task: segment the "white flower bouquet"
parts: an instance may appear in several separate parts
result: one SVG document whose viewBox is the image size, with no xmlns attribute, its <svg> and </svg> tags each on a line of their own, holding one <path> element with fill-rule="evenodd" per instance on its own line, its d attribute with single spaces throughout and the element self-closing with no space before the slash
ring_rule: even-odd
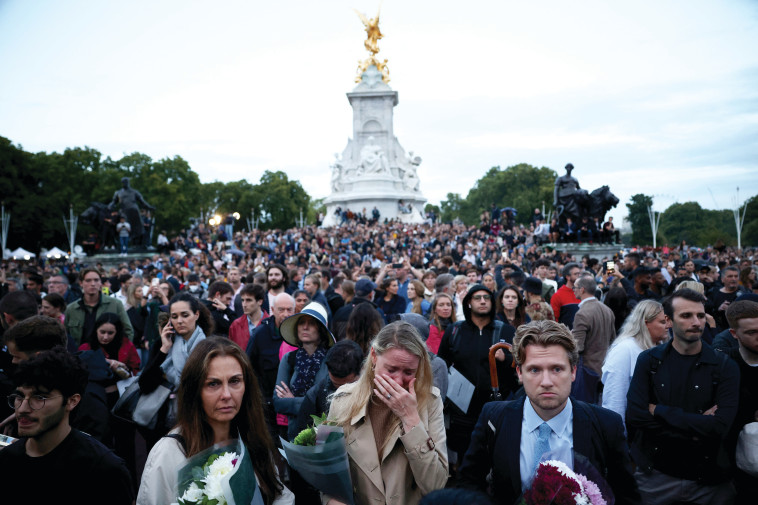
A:
<svg viewBox="0 0 758 505">
<path fill-rule="evenodd" d="M 244 444 L 240 439 L 223 444 L 217 444 L 210 448 L 197 454 L 188 460 L 186 465 L 179 469 L 177 497 L 178 505 L 263 505 L 263 499 L 258 487 L 251 459 Z"/>
</svg>

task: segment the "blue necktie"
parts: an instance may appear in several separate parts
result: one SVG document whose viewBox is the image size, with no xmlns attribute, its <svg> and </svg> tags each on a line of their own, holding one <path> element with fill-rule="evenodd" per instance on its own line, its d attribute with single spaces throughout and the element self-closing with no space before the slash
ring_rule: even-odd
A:
<svg viewBox="0 0 758 505">
<path fill-rule="evenodd" d="M 539 464 L 541 457 L 550 450 L 549 438 L 552 431 L 549 425 L 544 421 L 539 427 L 539 434 L 534 449 L 534 469 L 535 473 Z"/>
</svg>

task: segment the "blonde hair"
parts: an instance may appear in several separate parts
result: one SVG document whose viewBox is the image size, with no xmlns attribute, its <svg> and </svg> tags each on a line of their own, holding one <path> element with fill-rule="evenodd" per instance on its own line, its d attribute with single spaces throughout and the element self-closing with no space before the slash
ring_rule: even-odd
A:
<svg viewBox="0 0 758 505">
<path fill-rule="evenodd" d="M 416 294 L 415 298 L 412 302 L 412 308 L 410 312 L 423 315 L 423 311 L 421 306 L 424 299 L 424 294 L 425 288 L 422 282 L 414 279 L 415 280 L 410 281 L 410 285 L 412 285 Z"/>
<path fill-rule="evenodd" d="M 690 280 L 686 280 L 688 281 L 683 281 L 676 286 L 675 291 L 682 289 L 691 289 L 703 295 L 705 294 L 704 285 L 698 281 Z"/>
<path fill-rule="evenodd" d="M 621 328 L 618 336 L 613 345 L 625 338 L 633 338 L 637 343 L 641 349 L 646 350 L 656 346 L 653 342 L 646 324 L 651 322 L 663 312 L 663 307 L 659 302 L 652 300 L 643 300 L 638 303 L 627 317 Z M 696 281 L 687 281 L 694 283 Z"/>
<path fill-rule="evenodd" d="M 334 396 L 334 400 L 349 394 L 349 405 L 341 411 L 341 415 L 330 420 L 343 427 L 346 436 L 351 428 L 351 421 L 372 399 L 374 387 L 375 368 L 374 357 L 382 355 L 393 348 L 403 350 L 420 359 L 414 386 L 419 412 L 423 411 L 432 399 L 433 376 L 428 351 L 424 342 L 415 327 L 409 323 L 402 321 L 397 321 L 383 327 L 371 342 L 370 350 L 363 364 L 360 376 L 348 393 L 338 391 Z"/>
</svg>

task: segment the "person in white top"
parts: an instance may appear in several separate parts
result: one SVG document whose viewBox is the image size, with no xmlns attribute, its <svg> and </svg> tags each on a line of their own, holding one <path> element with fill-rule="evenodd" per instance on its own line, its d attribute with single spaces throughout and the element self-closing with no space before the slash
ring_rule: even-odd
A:
<svg viewBox="0 0 758 505">
<path fill-rule="evenodd" d="M 662 305 L 654 300 L 643 300 L 636 305 L 621 327 L 619 335 L 613 343 L 606 356 L 602 368 L 601 382 L 603 382 L 602 407 L 612 410 L 620 415 L 624 419 L 627 403 L 627 394 L 638 356 L 641 352 L 657 345 L 668 339 L 668 324 L 665 318 Z"/>
</svg>

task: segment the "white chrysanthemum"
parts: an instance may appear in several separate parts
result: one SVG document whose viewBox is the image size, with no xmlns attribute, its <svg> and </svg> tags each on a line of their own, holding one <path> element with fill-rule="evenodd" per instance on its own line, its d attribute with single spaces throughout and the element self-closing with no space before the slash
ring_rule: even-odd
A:
<svg viewBox="0 0 758 505">
<path fill-rule="evenodd" d="M 208 476 L 224 475 L 230 472 L 234 466 L 233 461 L 239 457 L 235 452 L 228 452 L 219 456 L 210 466 L 207 471 Z"/>
<path fill-rule="evenodd" d="M 225 453 L 220 456 L 210 465 L 206 471 L 204 494 L 210 499 L 218 500 L 218 505 L 225 505 L 226 501 L 221 484 L 224 477 L 234 469 L 234 460 L 238 459 L 238 454 L 231 452 Z"/>
<path fill-rule="evenodd" d="M 204 494 L 211 500 L 215 499 L 218 501 L 218 505 L 226 505 L 226 500 L 223 494 L 221 483 L 221 479 L 218 477 L 209 477 L 205 479 L 206 486 L 205 484 Z"/>
<path fill-rule="evenodd" d="M 195 482 L 192 482 L 181 498 L 182 502 L 197 502 L 201 500 L 203 495 L 203 490 L 199 488 Z"/>
</svg>

